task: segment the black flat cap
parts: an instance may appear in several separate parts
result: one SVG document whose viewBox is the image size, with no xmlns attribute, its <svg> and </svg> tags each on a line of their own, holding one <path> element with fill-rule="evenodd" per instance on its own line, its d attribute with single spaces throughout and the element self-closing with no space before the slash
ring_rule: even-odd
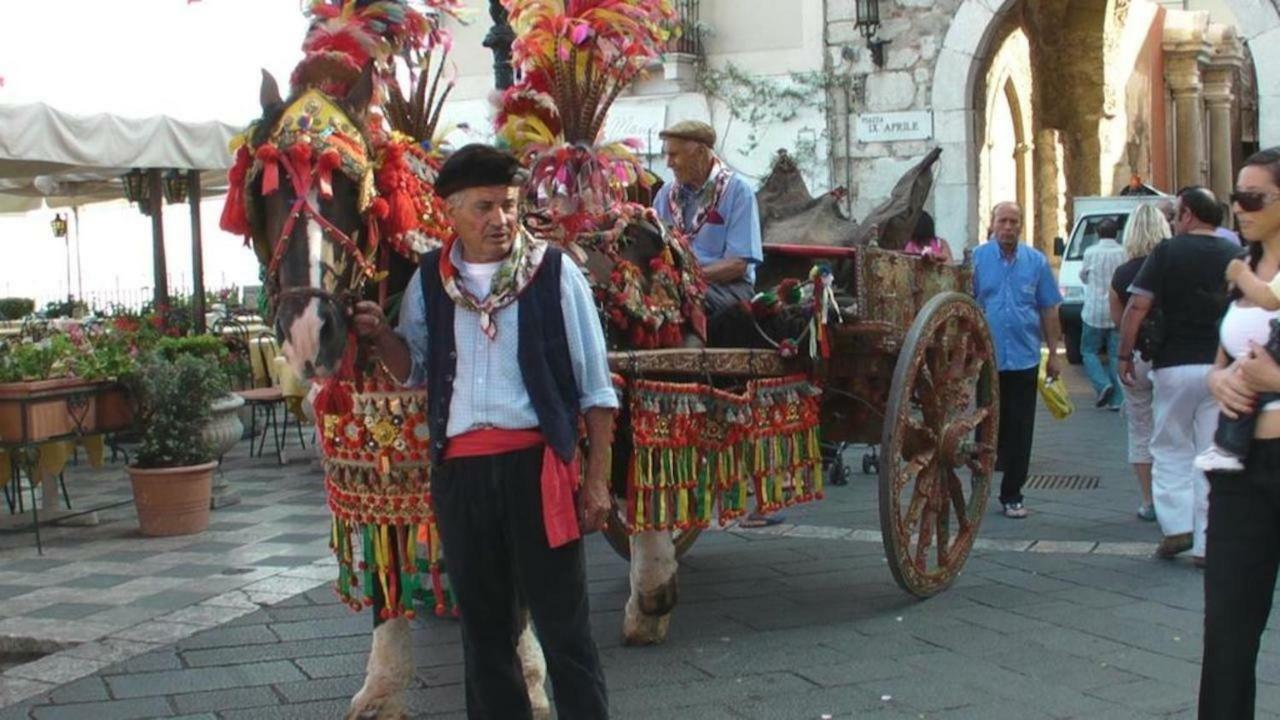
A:
<svg viewBox="0 0 1280 720">
<path fill-rule="evenodd" d="M 435 188 L 437 195 L 444 198 L 461 191 L 476 187 L 510 186 L 523 184 L 526 174 L 517 158 L 509 153 L 484 144 L 469 144 L 454 152 L 443 165 L 437 177 Z"/>
</svg>

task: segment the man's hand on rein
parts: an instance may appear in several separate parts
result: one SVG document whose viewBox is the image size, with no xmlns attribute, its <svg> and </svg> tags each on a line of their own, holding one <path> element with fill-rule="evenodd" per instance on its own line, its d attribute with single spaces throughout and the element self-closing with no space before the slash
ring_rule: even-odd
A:
<svg viewBox="0 0 1280 720">
<path fill-rule="evenodd" d="M 378 340 L 385 333 L 390 331 L 390 327 L 386 317 L 378 303 L 371 301 L 359 301 L 354 308 L 352 318 L 352 323 L 358 337 L 363 340 Z"/>
</svg>

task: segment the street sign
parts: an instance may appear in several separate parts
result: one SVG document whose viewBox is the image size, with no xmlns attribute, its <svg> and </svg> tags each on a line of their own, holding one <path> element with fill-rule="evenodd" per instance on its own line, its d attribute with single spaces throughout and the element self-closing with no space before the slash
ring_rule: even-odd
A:
<svg viewBox="0 0 1280 720">
<path fill-rule="evenodd" d="M 933 137 L 933 120 L 931 111 L 907 111 L 863 114 L 858 116 L 857 125 L 857 141 L 862 142 L 884 142 L 918 140 L 927 140 Z"/>
</svg>

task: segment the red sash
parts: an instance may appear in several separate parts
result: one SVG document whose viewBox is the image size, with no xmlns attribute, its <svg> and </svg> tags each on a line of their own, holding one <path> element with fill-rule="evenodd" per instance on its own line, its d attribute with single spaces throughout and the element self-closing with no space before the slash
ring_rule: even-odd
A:
<svg viewBox="0 0 1280 720">
<path fill-rule="evenodd" d="M 579 481 L 579 461 L 576 454 L 572 462 L 566 463 L 547 445 L 540 431 L 536 429 L 512 430 L 494 428 L 471 431 L 449 439 L 444 460 L 502 454 L 533 448 L 542 445 L 544 449 L 540 482 L 544 522 L 550 548 L 560 547 L 580 538 L 574 493 Z"/>
</svg>

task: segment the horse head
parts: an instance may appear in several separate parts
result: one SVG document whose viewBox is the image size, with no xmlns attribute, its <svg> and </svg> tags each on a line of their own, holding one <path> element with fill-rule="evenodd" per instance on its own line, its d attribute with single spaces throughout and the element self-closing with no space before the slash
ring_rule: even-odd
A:
<svg viewBox="0 0 1280 720">
<path fill-rule="evenodd" d="M 363 128 L 374 86 L 371 63 L 343 98 L 335 98 L 316 87 L 299 89 L 286 101 L 281 98 L 276 80 L 264 71 L 260 97 L 264 117 L 250 130 L 247 145 L 250 165 L 244 183 L 247 220 L 257 254 L 266 271 L 266 284 L 276 337 L 291 368 L 303 378 L 326 377 L 338 371 L 347 352 L 350 306 L 359 299 L 364 282 L 376 273 L 365 253 L 374 249 L 374 222 L 368 210 L 373 200 L 373 150 Z"/>
</svg>

